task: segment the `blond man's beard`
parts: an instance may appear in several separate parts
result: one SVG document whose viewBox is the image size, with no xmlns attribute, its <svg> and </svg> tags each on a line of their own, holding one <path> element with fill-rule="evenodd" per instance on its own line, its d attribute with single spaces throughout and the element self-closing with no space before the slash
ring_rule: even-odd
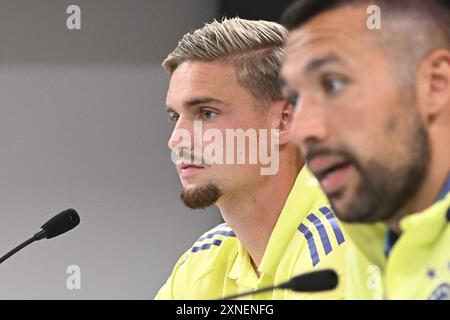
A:
<svg viewBox="0 0 450 320">
<path fill-rule="evenodd" d="M 222 194 L 221 190 L 217 184 L 210 182 L 208 183 L 190 190 L 183 190 L 180 195 L 180 197 L 186 206 L 192 209 L 201 209 L 206 208 L 216 203 Z"/>
</svg>

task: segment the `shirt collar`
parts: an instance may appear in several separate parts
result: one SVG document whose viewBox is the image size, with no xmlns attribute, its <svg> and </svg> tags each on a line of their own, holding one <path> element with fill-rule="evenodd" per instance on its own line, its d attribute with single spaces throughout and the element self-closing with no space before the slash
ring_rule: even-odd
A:
<svg viewBox="0 0 450 320">
<path fill-rule="evenodd" d="M 391 251 L 393 247 L 397 241 L 399 239 L 400 235 L 396 233 L 389 229 L 388 228 L 386 235 L 384 251 L 387 258 L 389 256 Z"/>
<path fill-rule="evenodd" d="M 250 260 L 250 255 L 239 240 L 237 244 L 238 248 L 238 253 L 234 261 L 231 269 L 228 275 L 229 278 L 235 280 L 239 286 L 243 286 L 252 289 L 256 289 L 259 280 L 257 275 Z"/>
<path fill-rule="evenodd" d="M 400 236 L 389 229 L 386 234 L 385 245 L 385 252 L 386 256 L 389 256 L 391 250 Z M 449 174 L 447 179 L 443 186 L 439 195 L 436 200 L 436 202 L 437 202 L 444 199 L 446 195 L 450 192 L 450 174 Z M 446 216 L 447 221 L 449 221 L 450 219 L 450 207 L 447 211 Z M 408 222 L 403 222 L 404 221 L 401 222 L 402 226 L 409 227 Z M 424 216 L 423 212 L 420 218 L 424 217 L 426 220 L 425 214 Z M 402 220 L 407 221 L 409 217 L 406 217 Z"/>
<path fill-rule="evenodd" d="M 328 203 L 324 194 L 322 193 L 318 182 L 305 165 L 298 175 L 290 192 L 271 235 L 266 249 L 258 269 L 261 275 L 259 279 L 250 261 L 250 257 L 247 251 L 241 243 L 238 244 L 238 254 L 228 275 L 230 278 L 234 279 L 241 285 L 253 287 L 255 283 L 259 283 L 261 279 L 268 281 L 275 276 L 276 271 L 285 251 L 286 248 L 297 230 L 298 224 L 305 218 L 308 213 L 316 207 L 319 202 Z M 249 273 L 250 271 L 254 274 Z"/>
<path fill-rule="evenodd" d="M 446 181 L 436 201 L 438 201 L 443 200 L 446 195 L 450 192 L 450 173 L 449 173 Z"/>
<path fill-rule="evenodd" d="M 329 203 L 321 190 L 318 182 L 305 165 L 297 177 L 281 212 L 270 238 L 266 249 L 258 270 L 261 274 L 266 275 L 274 276 L 288 245 L 297 231 L 298 226 L 317 205 L 321 201 L 325 204 Z"/>
<path fill-rule="evenodd" d="M 449 173 L 446 181 L 443 186 L 442 190 L 437 199 L 437 201 L 439 201 L 443 200 L 446 196 L 446 195 L 450 193 L 450 173 Z M 449 223 L 450 221 L 450 207 L 447 211 L 446 218 Z"/>
</svg>

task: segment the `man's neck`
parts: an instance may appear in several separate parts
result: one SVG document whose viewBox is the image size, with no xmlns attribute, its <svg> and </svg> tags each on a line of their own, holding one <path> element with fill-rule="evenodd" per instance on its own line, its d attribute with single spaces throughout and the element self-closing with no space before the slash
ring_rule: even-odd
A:
<svg viewBox="0 0 450 320">
<path fill-rule="evenodd" d="M 235 233 L 237 237 L 249 253 L 256 271 L 262 259 L 271 235 L 288 196 L 294 184 L 296 178 L 301 168 L 298 163 L 282 163 L 280 160 L 280 170 L 277 175 L 269 176 L 264 183 L 260 184 L 231 196 L 225 197 L 217 204 L 224 220 Z"/>
</svg>

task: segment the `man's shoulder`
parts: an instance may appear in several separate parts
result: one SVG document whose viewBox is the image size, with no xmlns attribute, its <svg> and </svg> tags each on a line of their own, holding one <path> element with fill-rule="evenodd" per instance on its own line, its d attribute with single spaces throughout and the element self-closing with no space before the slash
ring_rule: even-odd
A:
<svg viewBox="0 0 450 320">
<path fill-rule="evenodd" d="M 218 225 L 201 235 L 198 239 L 194 244 L 191 249 L 192 252 L 196 252 L 204 250 L 208 250 L 212 247 L 220 247 L 223 242 L 237 237 L 234 232 L 226 223 L 223 223 Z"/>
<path fill-rule="evenodd" d="M 299 250 L 299 254 L 303 253 L 300 260 L 302 265 L 310 267 L 321 267 L 327 264 L 343 264 L 343 260 L 345 255 L 345 250 L 348 244 L 346 235 L 342 227 L 340 222 L 336 217 L 331 209 L 328 205 L 322 205 L 312 210 L 303 220 L 298 222 L 297 231 L 295 239 L 296 245 L 304 250 Z"/>
<path fill-rule="evenodd" d="M 237 254 L 238 246 L 238 240 L 233 230 L 225 223 L 223 223 L 213 228 L 201 235 L 185 253 L 182 260 L 179 263 L 180 266 L 185 265 L 199 269 L 204 269 L 205 273 L 209 269 L 219 264 L 226 263 L 235 258 Z"/>
</svg>

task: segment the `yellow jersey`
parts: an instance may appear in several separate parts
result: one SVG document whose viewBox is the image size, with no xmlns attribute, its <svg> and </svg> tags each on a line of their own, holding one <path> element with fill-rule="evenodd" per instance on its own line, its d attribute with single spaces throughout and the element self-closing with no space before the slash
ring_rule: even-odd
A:
<svg viewBox="0 0 450 320">
<path fill-rule="evenodd" d="M 388 255 L 385 248 L 388 231 L 386 225 L 382 223 L 374 224 L 344 224 L 344 228 L 347 232 L 353 245 L 347 250 L 348 258 L 348 274 L 346 286 L 346 297 L 350 299 L 415 299 L 450 300 L 450 175 L 447 183 L 438 199 L 432 206 L 421 212 L 406 216 L 400 223 L 402 233 L 392 246 Z"/>
<path fill-rule="evenodd" d="M 339 221 L 335 217 L 329 207 L 328 202 L 317 181 L 305 166 L 298 176 L 277 221 L 258 269 L 260 276 L 255 271 L 248 253 L 230 227 L 226 224 L 222 224 L 205 233 L 181 257 L 176 264 L 170 277 L 157 294 L 156 299 L 216 299 L 269 286 L 277 285 L 289 280 L 296 275 L 316 270 L 332 268 L 339 274 L 340 283 L 335 290 L 315 293 L 298 293 L 286 290 L 274 290 L 270 292 L 251 296 L 245 299 L 344 299 L 345 257 L 347 242 Z"/>
</svg>

